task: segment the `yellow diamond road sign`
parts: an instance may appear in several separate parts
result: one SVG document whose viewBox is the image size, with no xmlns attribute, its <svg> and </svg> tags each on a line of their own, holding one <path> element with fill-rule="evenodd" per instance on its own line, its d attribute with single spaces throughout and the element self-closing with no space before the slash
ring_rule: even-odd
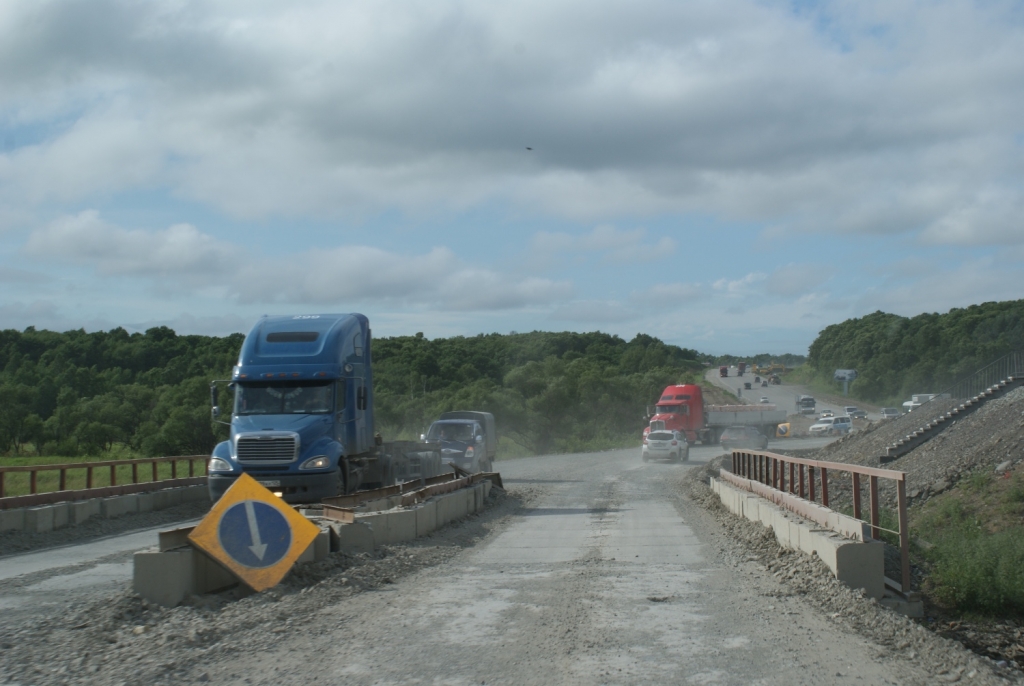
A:
<svg viewBox="0 0 1024 686">
<path fill-rule="evenodd" d="M 262 591 L 279 583 L 319 533 L 320 529 L 246 474 L 242 474 L 226 492 L 189 536 L 191 542 L 227 568 L 255 591 Z"/>
</svg>

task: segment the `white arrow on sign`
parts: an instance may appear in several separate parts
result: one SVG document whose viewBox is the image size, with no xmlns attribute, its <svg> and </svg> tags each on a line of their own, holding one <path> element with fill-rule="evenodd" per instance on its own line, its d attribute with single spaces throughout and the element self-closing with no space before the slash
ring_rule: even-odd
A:
<svg viewBox="0 0 1024 686">
<path fill-rule="evenodd" d="M 262 561 L 268 544 L 262 544 L 261 539 L 253 503 L 250 499 L 244 502 L 252 544 L 249 548 L 258 559 Z"/>
</svg>

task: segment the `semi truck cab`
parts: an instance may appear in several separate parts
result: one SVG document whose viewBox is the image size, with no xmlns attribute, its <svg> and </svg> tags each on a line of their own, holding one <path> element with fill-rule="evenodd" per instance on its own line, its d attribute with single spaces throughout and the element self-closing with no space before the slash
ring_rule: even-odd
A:
<svg viewBox="0 0 1024 686">
<path fill-rule="evenodd" d="M 376 457 L 374 433 L 372 372 L 370 354 L 371 333 L 368 319 L 359 313 L 262 317 L 245 338 L 229 384 L 234 396 L 230 419 L 230 438 L 214 447 L 208 467 L 208 482 L 211 498 L 216 501 L 244 471 L 288 502 L 305 503 L 355 490 Z M 211 388 L 214 418 L 220 416 L 216 381 Z"/>
</svg>

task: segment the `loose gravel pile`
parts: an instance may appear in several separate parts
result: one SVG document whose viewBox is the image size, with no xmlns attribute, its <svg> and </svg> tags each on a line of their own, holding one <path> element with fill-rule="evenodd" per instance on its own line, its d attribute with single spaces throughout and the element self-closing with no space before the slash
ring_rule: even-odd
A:
<svg viewBox="0 0 1024 686">
<path fill-rule="evenodd" d="M 826 566 L 814 557 L 781 548 L 770 529 L 730 513 L 708 486 L 708 477 L 717 475 L 724 460 L 718 457 L 702 469 L 691 469 L 680 483 L 681 489 L 708 511 L 738 545 L 739 550 L 732 555 L 737 566 L 744 562 L 757 562 L 765 572 L 777 578 L 796 595 L 802 596 L 837 622 L 841 622 L 884 647 L 887 654 L 915 662 L 932 673 L 936 683 L 964 682 L 978 684 L 1024 684 L 1024 674 L 1010 666 L 975 654 L 959 643 L 936 634 L 913 620 L 882 607 L 875 600 L 864 597 L 863 591 L 850 589 L 834 578 Z"/>
<path fill-rule="evenodd" d="M 851 434 L 819 450 L 800 453 L 800 457 L 871 466 L 878 466 L 907 473 L 907 491 L 911 504 L 923 501 L 950 488 L 963 478 L 977 471 L 991 472 L 997 469 L 1004 472 L 1024 460 L 1024 387 L 1020 387 L 995 400 L 990 401 L 974 412 L 952 423 L 950 427 L 909 453 L 887 464 L 879 465 L 878 458 L 894 440 L 947 411 L 952 401 L 939 404 L 928 403 L 918 410 L 895 420 L 874 425 L 863 431 Z M 841 507 L 849 504 L 850 486 L 847 480 L 830 480 L 830 495 L 835 506 Z M 881 500 L 884 505 L 894 508 L 896 501 L 895 489 L 892 481 L 880 480 Z"/>
<path fill-rule="evenodd" d="M 239 587 L 231 591 L 190 598 L 187 604 L 171 609 L 150 604 L 127 588 L 66 609 L 64 613 L 31 625 L 0 628 L 0 683 L 31 684 L 122 684 L 126 686 L 210 681 L 209 675 L 192 668 L 197 664 L 210 665 L 243 651 L 257 652 L 272 645 L 278 636 L 300 625 L 308 628 L 318 622 L 358 622 L 360 618 L 341 614 L 324 615 L 322 609 L 353 595 L 386 586 L 425 567 L 442 563 L 499 527 L 533 497 L 530 488 L 518 488 L 507 493 L 493 488 L 488 508 L 434 534 L 403 545 L 385 546 L 371 554 L 333 553 L 324 561 L 297 566 L 279 586 L 257 595 Z"/>
</svg>

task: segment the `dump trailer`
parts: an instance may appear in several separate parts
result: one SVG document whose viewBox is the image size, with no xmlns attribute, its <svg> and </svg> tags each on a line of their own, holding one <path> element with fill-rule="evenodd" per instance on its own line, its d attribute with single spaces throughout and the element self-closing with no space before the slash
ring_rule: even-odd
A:
<svg viewBox="0 0 1024 686">
<path fill-rule="evenodd" d="M 316 503 L 326 497 L 438 475 L 444 471 L 439 447 L 416 441 L 385 441 L 374 429 L 374 398 L 369 319 L 359 313 L 262 317 L 244 339 L 231 379 L 225 382 L 234 395 L 229 423 L 230 438 L 214 447 L 208 467 L 208 484 L 211 497 L 215 501 L 245 472 L 289 503 Z M 218 402 L 218 380 L 211 384 L 212 413 L 216 420 L 221 414 Z"/>
<path fill-rule="evenodd" d="M 693 384 L 666 386 L 655 408 L 648 410 L 649 425 L 644 431 L 645 436 L 650 430 L 676 430 L 684 432 L 691 443 L 699 440 L 703 444 L 716 444 L 727 427 L 740 425 L 754 427 L 766 436 L 775 437 L 778 425 L 786 421 L 786 412 L 771 404 L 743 405 L 704 405 L 701 387 Z"/>
<path fill-rule="evenodd" d="M 719 369 L 720 377 L 728 377 L 728 366 L 722 365 Z"/>
</svg>

